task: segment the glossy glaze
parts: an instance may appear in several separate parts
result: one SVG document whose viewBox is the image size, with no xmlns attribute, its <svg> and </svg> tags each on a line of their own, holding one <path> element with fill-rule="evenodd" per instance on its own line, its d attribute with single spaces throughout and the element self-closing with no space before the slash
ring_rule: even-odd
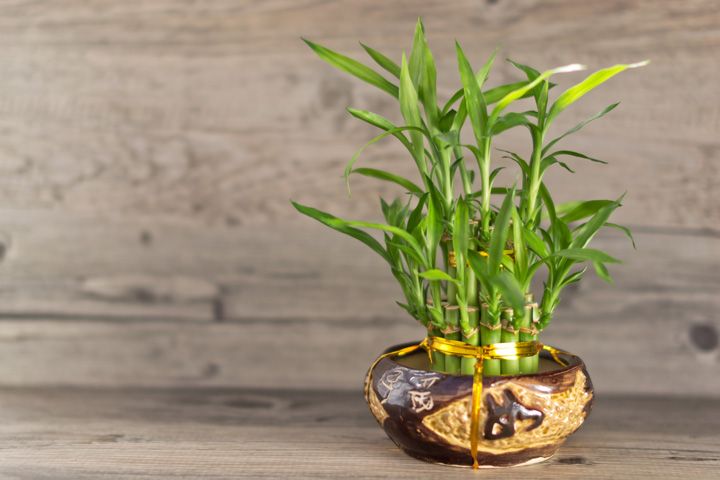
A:
<svg viewBox="0 0 720 480">
<path fill-rule="evenodd" d="M 549 458 L 569 435 L 579 428 L 589 412 L 593 397 L 592 383 L 582 360 L 574 355 L 561 355 L 567 366 L 550 365 L 550 357 L 543 353 L 544 362 L 549 371 L 528 375 L 485 377 L 483 381 L 483 392 L 478 440 L 478 461 L 482 467 L 512 466 L 533 463 Z M 470 412 L 472 385 L 472 376 L 463 375 L 457 376 L 428 371 L 423 353 L 411 354 L 407 359 L 386 358 L 379 361 L 368 373 L 366 380 L 366 397 L 371 411 L 390 438 L 409 455 L 429 462 L 471 467 L 470 442 Z M 399 345 L 386 350 L 393 351 L 404 346 Z"/>
</svg>

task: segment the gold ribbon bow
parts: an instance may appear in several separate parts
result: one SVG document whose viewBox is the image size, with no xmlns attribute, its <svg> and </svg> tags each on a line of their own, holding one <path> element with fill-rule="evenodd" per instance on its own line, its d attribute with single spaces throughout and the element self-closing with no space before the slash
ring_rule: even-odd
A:
<svg viewBox="0 0 720 480">
<path fill-rule="evenodd" d="M 563 366 L 568 366 L 565 362 L 559 358 L 559 354 L 566 352 L 536 341 L 530 341 L 499 343 L 481 346 L 472 346 L 460 341 L 446 339 L 440 337 L 428 336 L 419 343 L 390 352 L 384 354 L 377 358 L 370 368 L 370 373 L 380 360 L 393 356 L 402 357 L 423 348 L 427 353 L 432 365 L 432 352 L 437 352 L 449 355 L 476 359 L 473 377 L 470 436 L 471 446 L 471 454 L 473 461 L 473 469 L 478 469 L 479 465 L 477 460 L 478 440 L 479 416 L 481 407 L 482 393 L 483 360 L 489 359 L 508 360 L 513 360 L 538 354 L 542 350 L 549 351 L 554 361 Z M 372 388 L 369 380 L 366 388 Z"/>
</svg>

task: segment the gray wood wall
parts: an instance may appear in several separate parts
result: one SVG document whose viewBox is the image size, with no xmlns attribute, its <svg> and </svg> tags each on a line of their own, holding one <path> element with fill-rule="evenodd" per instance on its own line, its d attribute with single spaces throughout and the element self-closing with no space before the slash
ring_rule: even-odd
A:
<svg viewBox="0 0 720 480">
<path fill-rule="evenodd" d="M 600 392 L 720 395 L 720 228 L 720 81 L 720 3 L 713 0 L 664 1 L 476 0 L 394 2 L 378 1 L 241 0 L 124 2 L 99 0 L 19 1 L 0 4 L 0 385 L 224 385 L 358 389 L 367 364 L 387 344 L 421 337 L 422 331 L 393 304 L 399 292 L 381 261 L 363 247 L 297 215 L 287 202 L 291 198 L 353 218 L 377 219 L 377 196 L 394 194 L 393 188 L 356 178 L 349 200 L 340 177 L 345 161 L 373 132 L 343 112 L 348 105 L 399 117 L 388 98 L 321 63 L 298 39 L 301 35 L 360 57 L 359 39 L 396 57 L 409 46 L 415 17 L 423 15 L 446 95 L 457 83 L 452 40 L 459 39 L 477 65 L 499 44 L 503 55 L 544 68 L 577 61 L 595 67 L 650 58 L 650 67 L 622 74 L 569 111 L 557 128 L 570 125 L 614 101 L 623 100 L 620 108 L 567 143 L 610 162 L 607 167 L 579 164 L 576 176 L 556 171 L 548 181 L 562 199 L 611 197 L 630 192 L 616 219 L 636 229 L 638 251 L 617 235 L 604 235 L 597 243 L 627 261 L 614 269 L 615 288 L 591 278 L 570 294 L 544 339 L 584 356 Z M 401 150 L 388 141 L 371 150 L 361 161 L 411 175 L 412 166 Z M 521 150 L 528 140 L 520 130 L 500 144 Z M 500 65 L 491 81 L 499 83 L 516 75 L 508 65 Z M 324 341 L 334 342 L 319 356 Z"/>
</svg>

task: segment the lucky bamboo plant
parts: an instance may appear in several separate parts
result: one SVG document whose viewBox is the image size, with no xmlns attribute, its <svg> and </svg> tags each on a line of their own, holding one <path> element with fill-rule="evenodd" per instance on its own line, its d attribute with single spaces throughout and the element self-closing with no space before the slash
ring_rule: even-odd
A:
<svg viewBox="0 0 720 480">
<path fill-rule="evenodd" d="M 427 328 L 430 334 L 475 345 L 534 340 L 551 321 L 564 288 L 581 280 L 587 268 L 583 264 L 591 264 L 599 277 L 611 283 L 606 264 L 619 261 L 601 250 L 587 248 L 592 238 L 603 227 L 619 228 L 632 239 L 629 229 L 609 222 L 610 215 L 621 205 L 621 199 L 580 201 L 556 205 L 542 178 L 549 168 L 557 165 L 573 172 L 566 157 L 604 163 L 585 154 L 557 147 L 564 138 L 616 108 L 617 102 L 549 141 L 547 133 L 557 116 L 588 92 L 620 72 L 648 63 L 620 64 L 597 71 L 551 100 L 551 76 L 585 69 L 576 63 L 541 72 L 511 60 L 524 76 L 523 80 L 490 88 L 484 88 L 495 59 L 494 53 L 478 71 L 472 68 L 459 43 L 455 43 L 461 87 L 444 104 L 438 104 L 435 62 L 419 19 L 409 57 L 403 54 L 400 65 L 368 45 L 360 44 L 385 75 L 357 61 L 312 42 L 304 40 L 325 62 L 384 91 L 398 101 L 403 122 L 399 125 L 370 111 L 348 108 L 349 114 L 383 131 L 354 154 L 344 170 L 346 182 L 354 173 L 399 185 L 407 194 L 389 203 L 381 199 L 381 208 L 386 223 L 351 221 L 293 202 L 294 208 L 336 230 L 360 240 L 386 260 L 405 297 L 399 305 Z M 354 166 L 367 146 L 391 136 L 404 145 L 418 170 L 417 182 L 383 170 Z M 494 167 L 491 156 L 495 137 L 516 126 L 529 130 L 532 148 L 528 159 L 508 150 L 501 153 L 518 166 L 519 185 L 496 186 L 495 180 L 502 167 Z M 484 375 L 535 373 L 538 368 L 538 356 L 514 360 L 485 360 Z M 434 354 L 433 369 L 449 373 L 472 374 L 475 360 Z M 535 277 L 543 270 L 545 278 L 538 304 L 530 291 Z M 473 141 L 466 143 L 460 133 L 469 122 Z M 369 234 L 368 229 L 383 232 L 382 242 Z M 513 110 L 509 107 L 524 103 L 532 106 Z"/>
</svg>

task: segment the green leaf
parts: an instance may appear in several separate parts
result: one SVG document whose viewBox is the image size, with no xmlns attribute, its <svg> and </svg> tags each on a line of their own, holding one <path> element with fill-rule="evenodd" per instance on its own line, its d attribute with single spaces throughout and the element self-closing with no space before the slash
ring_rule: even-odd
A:
<svg viewBox="0 0 720 480">
<path fill-rule="evenodd" d="M 485 129 L 487 125 L 487 108 L 476 77 L 471 66 L 464 53 L 460 44 L 456 41 L 456 51 L 459 71 L 464 90 L 465 105 L 476 140 L 479 144 L 486 135 Z"/>
<path fill-rule="evenodd" d="M 506 271 L 501 271 L 500 273 L 492 277 L 492 282 L 502 295 L 504 301 L 516 311 L 518 312 L 523 310 L 525 305 L 524 292 L 521 285 L 513 275 Z"/>
<path fill-rule="evenodd" d="M 634 249 L 637 249 L 636 245 L 635 240 L 630 229 L 628 227 L 614 223 L 606 222 L 604 226 L 614 228 L 622 231 L 630 240 L 632 244 Z"/>
<path fill-rule="evenodd" d="M 523 234 L 523 224 L 517 209 L 513 203 L 511 213 L 513 246 L 515 263 L 516 265 L 516 273 L 520 278 L 524 278 L 527 258 L 526 241 Z"/>
<path fill-rule="evenodd" d="M 371 168 L 356 168 L 351 171 L 351 174 L 358 174 L 394 183 L 402 187 L 419 197 L 423 195 L 424 192 L 421 188 L 411 181 L 403 177 L 383 170 Z"/>
<path fill-rule="evenodd" d="M 464 94 L 464 89 L 460 88 L 462 89 L 457 90 L 450 98 L 443 107 L 442 111 L 443 115 L 445 115 L 457 101 L 463 98 Z"/>
<path fill-rule="evenodd" d="M 597 232 L 601 228 L 605 225 L 610 216 L 620 205 L 621 197 L 618 201 L 601 208 L 590 218 L 590 220 L 576 230 L 575 237 L 571 243 L 571 247 L 576 248 L 581 248 L 586 246 Z"/>
<path fill-rule="evenodd" d="M 514 198 L 515 194 L 514 189 L 507 194 L 497 215 L 495 218 L 494 225 L 490 240 L 490 244 L 488 254 L 488 269 L 491 274 L 495 274 L 498 270 L 502 259 L 503 253 L 508 236 L 508 229 L 511 218 Z"/>
<path fill-rule="evenodd" d="M 559 250 L 551 254 L 548 258 L 553 257 L 560 257 L 582 262 L 587 261 L 605 263 L 621 263 L 621 261 L 613 257 L 602 251 L 588 248 L 569 248 L 567 249 Z"/>
<path fill-rule="evenodd" d="M 593 215 L 600 209 L 604 207 L 616 203 L 612 200 L 589 200 L 587 201 L 574 201 L 565 203 L 557 206 L 557 213 L 564 222 L 569 223 L 584 219 Z"/>
<path fill-rule="evenodd" d="M 555 157 L 564 155 L 571 156 L 588 160 L 596 163 L 607 164 L 608 162 L 594 158 L 578 152 L 569 150 L 560 150 L 547 155 Z"/>
<path fill-rule="evenodd" d="M 561 287 L 565 287 L 571 284 L 579 282 L 582 278 L 588 267 L 582 269 L 571 274 L 564 278 L 561 284 Z"/>
<path fill-rule="evenodd" d="M 409 216 L 406 228 L 407 232 L 414 232 L 417 227 L 420 223 L 423 217 L 423 209 L 426 203 L 429 196 L 429 193 L 424 193 L 419 199 L 417 204 Z"/>
<path fill-rule="evenodd" d="M 489 122 L 491 125 L 495 123 L 501 112 L 511 103 L 521 98 L 541 82 L 553 75 L 559 73 L 566 73 L 578 71 L 584 69 L 584 66 L 577 64 L 573 64 L 559 67 L 544 72 L 538 76 L 532 81 L 528 82 L 523 86 L 507 94 L 501 99 L 497 103 L 492 112 L 489 118 Z"/>
<path fill-rule="evenodd" d="M 523 234 L 526 242 L 530 249 L 534 251 L 539 257 L 543 258 L 548 256 L 548 252 L 546 244 L 543 241 L 536 233 L 526 227 L 523 227 Z"/>
<path fill-rule="evenodd" d="M 388 93 L 397 99 L 398 96 L 398 87 L 387 80 L 382 76 L 367 66 L 355 60 L 326 48 L 307 39 L 302 40 L 322 59 L 331 65 L 364 81 Z"/>
<path fill-rule="evenodd" d="M 406 256 L 410 258 L 418 265 L 425 265 L 425 261 L 417 252 L 407 245 L 397 242 L 392 241 L 388 241 L 387 244 L 403 252 Z"/>
<path fill-rule="evenodd" d="M 647 65 L 650 61 L 645 61 L 632 64 L 619 64 L 612 67 L 606 68 L 593 73 L 587 77 L 581 82 L 568 89 L 559 96 L 553 104 L 548 115 L 547 124 L 549 124 L 557 115 L 590 91 L 624 70 L 634 68 L 641 67 Z"/>
<path fill-rule="evenodd" d="M 401 66 L 400 87 L 399 97 L 400 105 L 400 109 L 403 117 L 408 125 L 418 128 L 422 126 L 422 123 L 418 107 L 418 97 L 417 92 L 410 77 L 410 73 L 408 69 L 408 64 L 405 56 L 403 53 Z M 421 133 L 412 131 L 411 135 L 415 161 L 423 174 L 426 170 L 420 166 L 422 162 L 424 166 L 424 152 L 423 137 Z"/>
<path fill-rule="evenodd" d="M 412 126 L 405 126 L 399 127 L 387 131 L 375 137 L 369 141 L 358 150 L 355 153 L 346 165 L 344 172 L 344 176 L 349 194 L 350 192 L 349 177 L 353 170 L 353 167 L 356 162 L 365 149 L 377 142 L 391 135 L 395 135 L 398 133 L 405 131 L 411 131 L 411 135 L 418 133 L 421 138 L 421 147 L 422 145 L 422 136 L 424 131 L 421 128 Z"/>
<path fill-rule="evenodd" d="M 510 92 L 519 88 L 526 84 L 528 82 L 521 81 L 502 85 L 487 90 L 483 92 L 483 96 L 487 105 L 494 104 Z M 444 106 L 442 111 L 445 113 L 458 101 L 464 97 L 464 89 L 462 88 L 454 93 Z M 530 96 L 532 92 L 528 92 L 523 98 Z"/>
<path fill-rule="evenodd" d="M 437 269 L 430 269 L 420 273 L 419 272 L 419 276 L 432 281 L 444 281 L 451 282 L 455 284 L 459 285 L 459 282 L 454 278 L 445 272 L 441 270 Z"/>
<path fill-rule="evenodd" d="M 444 230 L 443 219 L 445 218 L 443 210 L 442 198 L 440 194 L 429 179 L 425 181 L 430 187 L 429 198 L 427 206 L 426 226 L 427 230 L 425 238 L 426 242 L 426 248 L 428 252 L 428 257 L 431 261 L 431 265 L 435 265 L 437 249 L 442 237 Z"/>
<path fill-rule="evenodd" d="M 516 82 L 498 86 L 483 92 L 485 98 L 486 104 L 490 105 L 499 101 L 510 93 L 521 88 L 527 84 L 524 80 L 519 82 Z M 532 91 L 529 90 L 519 98 L 526 98 L 532 95 Z"/>
<path fill-rule="evenodd" d="M 619 105 L 619 102 L 610 105 L 605 108 L 601 111 L 597 113 L 583 121 L 579 123 L 558 137 L 549 142 L 542 150 L 542 154 L 544 155 L 557 143 L 564 138 L 580 130 L 585 126 L 593 121 L 598 119 L 602 117 L 614 109 Z"/>
<path fill-rule="evenodd" d="M 423 73 L 424 51 L 426 43 L 424 32 L 424 26 L 420 17 L 418 19 L 416 24 L 412 48 L 409 60 L 409 73 L 414 87 L 419 91 L 421 87 L 420 82 Z"/>
<path fill-rule="evenodd" d="M 492 129 L 492 135 L 498 135 L 503 132 L 511 128 L 518 126 L 526 126 L 531 125 L 527 118 L 524 114 L 513 112 L 507 114 L 499 117 L 497 121 L 493 124 Z"/>
<path fill-rule="evenodd" d="M 425 73 L 422 78 L 421 87 L 423 107 L 427 118 L 430 125 L 438 126 L 440 116 L 440 112 L 437 105 L 436 80 L 436 75 L 435 64 L 429 49 L 426 49 L 426 56 L 424 61 Z"/>
<path fill-rule="evenodd" d="M 383 231 L 394 234 L 402 239 L 417 253 L 419 257 L 424 259 L 425 257 L 422 247 L 420 245 L 414 237 L 403 229 L 389 225 L 360 221 L 345 221 L 346 224 L 351 227 L 356 227 L 369 228 Z M 426 265 L 427 261 L 423 261 L 422 265 Z"/>
<path fill-rule="evenodd" d="M 481 281 L 483 283 L 490 283 L 490 274 L 488 270 L 487 260 L 483 257 L 477 251 L 473 250 L 468 250 L 468 260 L 471 268 L 476 275 Z"/>
<path fill-rule="evenodd" d="M 357 239 L 372 249 L 390 263 L 390 259 L 387 253 L 381 244 L 374 238 L 365 232 L 361 230 L 352 227 L 345 221 L 325 212 L 292 201 L 293 206 L 301 213 L 320 222 L 333 229 Z"/>
<path fill-rule="evenodd" d="M 392 60 L 380 52 L 360 42 L 360 44 L 363 48 L 368 54 L 377 64 L 397 78 L 401 77 L 400 76 L 400 66 Z"/>
<path fill-rule="evenodd" d="M 542 174 L 552 165 L 557 164 L 559 165 L 571 173 L 575 173 L 575 171 L 564 162 L 559 161 L 553 156 L 547 156 L 541 160 L 541 165 L 540 170 Z"/>
<path fill-rule="evenodd" d="M 604 264 L 597 262 L 593 262 L 593 266 L 598 277 L 610 284 L 614 284 L 613 280 Z"/>
</svg>

